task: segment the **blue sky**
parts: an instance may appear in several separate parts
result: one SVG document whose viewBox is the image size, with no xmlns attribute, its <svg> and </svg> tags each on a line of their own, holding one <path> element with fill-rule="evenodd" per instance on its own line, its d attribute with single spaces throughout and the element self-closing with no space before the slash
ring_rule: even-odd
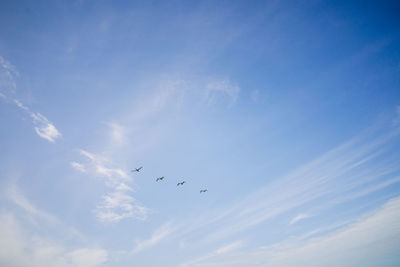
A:
<svg viewBox="0 0 400 267">
<path fill-rule="evenodd" d="M 111 267 L 142 266 L 398 266 L 400 245 L 400 37 L 399 4 L 394 1 L 254 1 L 81 1 L 4 1 L 0 2 L 0 237 L 0 265 L 11 266 Z M 129 171 L 141 165 L 144 169 L 136 174 Z M 162 181 L 154 181 L 159 176 L 167 177 Z M 187 182 L 182 186 L 175 185 L 182 180 Z"/>
</svg>

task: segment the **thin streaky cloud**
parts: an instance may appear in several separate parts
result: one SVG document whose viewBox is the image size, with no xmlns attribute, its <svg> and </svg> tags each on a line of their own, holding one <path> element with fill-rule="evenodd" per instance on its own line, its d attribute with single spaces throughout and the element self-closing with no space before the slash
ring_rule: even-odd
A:
<svg viewBox="0 0 400 267">
<path fill-rule="evenodd" d="M 59 241 L 48 238 L 47 236 L 41 235 L 31 227 L 27 228 L 26 222 L 21 223 L 13 213 L 0 213 L 0 244 L 0 265 L 16 267 L 21 266 L 46 267 L 56 266 L 65 267 L 96 267 L 100 266 L 109 260 L 109 252 L 103 249 L 83 246 L 78 248 L 72 249 Z"/>
<path fill-rule="evenodd" d="M 208 103 L 211 104 L 216 102 L 219 97 L 228 97 L 230 100 L 230 105 L 232 105 L 237 101 L 239 94 L 240 90 L 239 86 L 226 79 L 224 80 L 219 80 L 208 82 L 205 87 L 206 87 L 206 98 Z"/>
<path fill-rule="evenodd" d="M 99 177 L 105 186 L 109 187 L 111 190 L 101 196 L 101 201 L 95 208 L 93 211 L 98 220 L 103 223 L 116 223 L 124 219 L 130 218 L 137 220 L 143 220 L 147 219 L 149 210 L 134 198 L 131 194 L 135 192 L 134 188 L 131 187 L 132 179 L 124 170 L 114 167 L 111 161 L 103 156 L 81 149 L 77 150 L 86 160 L 86 164 L 74 162 L 70 165 L 81 172 L 84 167 L 85 174 L 92 175 Z"/>
<path fill-rule="evenodd" d="M 79 231 L 73 227 L 68 226 L 58 218 L 50 213 L 39 208 L 32 203 L 22 192 L 15 183 L 11 183 L 13 184 L 7 186 L 5 191 L 5 195 L 9 201 L 10 200 L 12 204 L 19 208 L 20 212 L 24 217 L 30 219 L 27 221 L 33 222 L 37 225 L 50 225 L 62 228 L 67 235 L 74 238 L 78 238 L 80 241 L 85 239 L 83 235 Z"/>
<path fill-rule="evenodd" d="M 94 212 L 96 216 L 101 222 L 108 223 L 113 223 L 121 221 L 122 219 L 131 218 L 139 220 L 144 220 L 147 218 L 148 210 L 147 208 L 140 204 L 131 196 L 125 192 L 121 191 L 114 191 L 106 194 L 102 196 L 102 201 L 97 207 Z M 118 190 L 118 188 L 115 189 Z"/>
<path fill-rule="evenodd" d="M 52 223 L 58 223 L 58 220 L 54 217 L 49 214 L 38 209 L 27 199 L 26 199 L 24 195 L 22 195 L 16 187 L 15 185 L 13 186 L 8 188 L 7 193 L 8 198 L 15 204 L 22 209 L 25 213 L 45 220 Z"/>
<path fill-rule="evenodd" d="M 83 164 L 73 161 L 72 163 L 71 161 L 71 166 L 75 169 L 81 172 L 86 173 L 87 171 L 84 164 Z"/>
<path fill-rule="evenodd" d="M 207 266 L 209 260 L 214 258 L 217 257 L 223 256 L 224 254 L 228 254 L 239 249 L 243 247 L 243 241 L 239 240 L 222 246 L 218 248 L 204 256 L 198 258 L 181 264 L 179 265 L 180 267 L 201 266 Z"/>
<path fill-rule="evenodd" d="M 384 147 L 390 147 L 390 143 L 398 137 L 398 131 L 390 128 L 386 131 L 377 133 L 376 130 L 369 130 L 332 150 L 283 177 L 272 182 L 256 192 L 251 194 L 239 203 L 211 218 L 207 216 L 198 218 L 197 222 L 191 222 L 183 231 L 182 236 L 191 235 L 207 226 L 215 225 L 215 230 L 204 237 L 202 241 L 209 242 L 219 240 L 244 231 L 286 212 L 326 196 L 337 200 L 337 204 L 328 201 L 318 203 L 318 210 L 324 210 L 338 204 L 370 194 L 398 182 L 397 177 L 393 177 L 394 173 L 375 173 L 376 167 L 385 165 L 377 159 L 371 165 L 370 160 L 380 155 L 377 151 L 385 151 Z M 359 194 L 355 193 L 344 194 L 349 188 L 360 190 Z M 358 180 L 365 179 L 371 183 L 368 188 Z M 363 172 L 366 176 L 358 177 L 353 173 Z M 400 168 L 396 167 L 394 171 Z"/>
<path fill-rule="evenodd" d="M 19 74 L 15 67 L 8 61 L 6 60 L 1 56 L 0 57 L 0 91 L 2 91 L 3 95 L 8 96 L 6 95 L 14 94 L 16 90 L 16 85 L 15 78 L 19 76 Z"/>
<path fill-rule="evenodd" d="M 365 262 L 365 255 L 367 255 L 371 266 L 380 266 L 379 263 L 386 262 L 391 266 L 395 266 L 400 262 L 397 256 L 398 242 L 400 235 L 400 229 L 399 225 L 400 219 L 400 199 L 396 198 L 389 201 L 380 208 L 374 212 L 362 217 L 356 222 L 329 233 L 321 236 L 300 241 L 297 240 L 293 241 L 289 240 L 280 242 L 269 246 L 264 246 L 249 252 L 241 252 L 234 255 L 228 255 L 224 257 L 217 257 L 205 259 L 198 264 L 198 266 L 252 266 L 256 264 L 260 266 L 284 267 L 305 266 L 356 266 Z"/>
<path fill-rule="evenodd" d="M 34 128 L 37 134 L 41 137 L 49 141 L 50 142 L 54 143 L 56 139 L 61 138 L 62 136 L 60 132 L 57 129 L 46 117 L 39 113 L 35 113 L 28 111 L 30 115 L 33 119 L 33 122 L 36 126 Z"/>
<path fill-rule="evenodd" d="M 30 108 L 25 105 L 19 100 L 9 95 L 15 95 L 17 86 L 16 87 L 15 77 L 19 75 L 14 66 L 0 56 L 0 68 L 1 66 L 0 75 L 0 93 L 2 98 L 9 99 L 19 108 L 27 113 L 32 119 L 34 125 L 34 129 L 37 134 L 42 138 L 52 143 L 53 143 L 58 139 L 62 137 L 61 133 L 58 130 L 46 117 L 39 113 L 31 111 Z"/>
<path fill-rule="evenodd" d="M 299 214 L 292 219 L 289 223 L 291 225 L 292 225 L 302 220 L 312 217 L 312 215 L 311 214 L 301 213 Z"/>
<path fill-rule="evenodd" d="M 134 254 L 142 251 L 143 250 L 157 245 L 171 235 L 175 230 L 171 225 L 170 223 L 166 223 L 154 231 L 150 238 L 143 240 L 137 241 L 137 242 L 133 250 Z"/>
<path fill-rule="evenodd" d="M 117 144 L 120 145 L 125 143 L 126 141 L 126 128 L 120 124 L 115 122 L 109 122 L 104 124 L 110 128 L 110 136 L 113 143 L 113 144 Z"/>
</svg>

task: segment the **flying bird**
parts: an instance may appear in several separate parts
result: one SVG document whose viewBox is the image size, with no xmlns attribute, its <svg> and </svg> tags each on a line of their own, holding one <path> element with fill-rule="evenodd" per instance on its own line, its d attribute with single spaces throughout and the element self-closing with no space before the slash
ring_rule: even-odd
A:
<svg viewBox="0 0 400 267">
<path fill-rule="evenodd" d="M 162 180 L 166 177 L 163 176 L 161 177 L 159 177 L 155 180 L 158 181 Z"/>
<path fill-rule="evenodd" d="M 208 191 L 207 189 L 203 189 L 205 190 L 200 190 L 200 193 L 204 193 Z"/>
<path fill-rule="evenodd" d="M 184 181 L 177 183 L 177 186 L 182 185 L 186 182 Z"/>
<path fill-rule="evenodd" d="M 140 168 L 136 168 L 132 170 L 130 171 L 132 172 L 138 172 L 144 167 L 138 167 Z"/>
</svg>

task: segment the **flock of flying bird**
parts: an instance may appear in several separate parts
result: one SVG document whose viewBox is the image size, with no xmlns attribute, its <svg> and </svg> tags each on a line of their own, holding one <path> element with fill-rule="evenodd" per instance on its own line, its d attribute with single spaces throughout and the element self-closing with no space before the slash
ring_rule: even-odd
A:
<svg viewBox="0 0 400 267">
<path fill-rule="evenodd" d="M 132 170 L 130 171 L 132 172 L 140 172 L 143 167 L 138 167 L 140 168 L 136 168 Z M 161 181 L 166 177 L 163 176 L 161 177 L 156 178 L 156 182 Z M 181 181 L 183 182 L 179 182 L 178 181 L 177 186 L 182 185 L 187 182 L 185 181 Z M 209 190 L 205 189 L 203 189 L 199 191 L 201 192 L 199 193 L 205 193 Z"/>
</svg>

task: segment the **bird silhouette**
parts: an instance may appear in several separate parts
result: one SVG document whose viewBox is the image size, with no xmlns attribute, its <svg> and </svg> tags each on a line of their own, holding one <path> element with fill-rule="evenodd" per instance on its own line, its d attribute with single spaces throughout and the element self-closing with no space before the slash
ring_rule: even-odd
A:
<svg viewBox="0 0 400 267">
<path fill-rule="evenodd" d="M 177 183 L 177 186 L 182 185 L 186 182 L 184 181 Z"/>
<path fill-rule="evenodd" d="M 130 171 L 132 172 L 138 172 L 144 167 L 138 167 L 140 168 L 136 168 L 132 170 Z"/>
<path fill-rule="evenodd" d="M 203 189 L 205 190 L 200 190 L 200 193 L 204 193 L 208 191 L 207 189 Z"/>
<path fill-rule="evenodd" d="M 163 176 L 158 178 L 157 177 L 156 181 L 159 181 L 164 179 L 166 177 Z"/>
</svg>

